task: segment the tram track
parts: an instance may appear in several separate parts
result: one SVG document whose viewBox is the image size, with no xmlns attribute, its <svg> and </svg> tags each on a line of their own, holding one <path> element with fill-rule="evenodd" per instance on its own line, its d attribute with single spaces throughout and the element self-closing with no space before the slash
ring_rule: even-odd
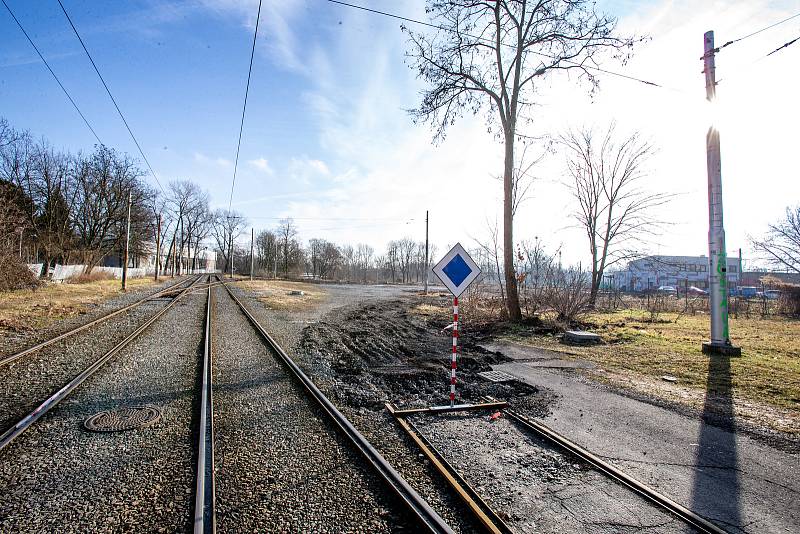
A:
<svg viewBox="0 0 800 534">
<path fill-rule="evenodd" d="M 203 277 L 202 275 L 188 281 L 182 281 L 188 285 L 183 288 L 163 306 L 158 307 L 157 311 L 142 322 L 133 330 L 96 358 L 88 358 L 88 365 L 67 381 L 58 381 L 67 373 L 59 373 L 54 377 L 37 382 L 36 387 L 32 388 L 30 383 L 23 380 L 15 382 L 4 377 L 3 388 L 7 391 L 14 388 L 31 392 L 15 402 L 5 402 L 2 407 L 2 421 L 8 422 L 17 419 L 15 423 L 11 423 L 0 436 L 0 453 L 14 440 L 67 397 L 77 388 L 100 369 L 119 352 L 130 344 L 167 312 L 182 298 L 192 290 Z M 43 401 L 37 394 L 49 390 L 49 394 Z M 150 300 L 152 296 L 139 303 Z M 47 343 L 40 348 L 51 345 Z M 167 290 L 175 290 L 174 286 Z M 58 384 L 63 384 L 58 390 Z M 32 406 L 32 410 L 27 412 Z"/>
<path fill-rule="evenodd" d="M 151 294 L 147 295 L 132 303 L 108 312 L 95 319 L 88 322 L 69 329 L 57 335 L 43 341 L 37 343 L 17 352 L 0 357 L 0 368 L 10 364 L 24 357 L 46 348 L 55 343 L 66 340 L 84 331 L 101 324 L 117 316 L 131 311 L 149 301 L 156 300 L 177 290 L 182 284 L 186 284 L 188 280 L 180 280 Z"/>
<path fill-rule="evenodd" d="M 227 531 L 234 524 L 243 529 L 273 530 L 322 528 L 327 514 L 341 514 L 340 508 L 349 506 L 362 517 L 343 519 L 357 522 L 339 527 L 372 530 L 375 526 L 367 511 L 377 506 L 366 504 L 376 498 L 385 506 L 389 506 L 417 525 L 416 529 L 431 532 L 454 532 L 447 524 L 331 402 L 263 327 L 226 283 L 216 288 L 223 295 L 217 305 L 213 304 L 213 289 L 209 289 L 206 344 L 211 348 L 204 362 L 213 363 L 213 371 L 205 367 L 202 382 L 210 388 L 202 394 L 198 441 L 198 459 L 194 524 L 194 532 L 213 532 L 213 524 Z M 240 423 L 242 414 L 232 415 L 235 411 L 249 408 L 248 395 L 269 397 L 264 407 L 268 421 Z M 231 328 L 243 320 L 250 324 L 253 333 L 237 333 L 246 348 L 228 339 Z M 285 511 L 281 505 L 300 484 L 305 503 L 293 502 L 294 510 Z M 243 385 L 240 378 L 254 365 L 260 365 L 259 376 Z M 210 457 L 221 462 L 213 470 L 201 464 Z M 248 354 L 233 362 L 232 353 L 240 347 Z M 269 432 L 262 443 L 251 434 L 263 430 Z M 225 310 L 218 325 L 213 311 L 217 306 Z M 254 446 L 251 464 L 241 449 Z M 216 438 L 209 455 L 208 438 L 208 431 Z M 254 349 L 255 339 L 265 348 L 260 351 Z M 206 477 L 220 474 L 211 485 Z M 270 423 L 282 426 L 282 432 L 276 432 Z M 212 375 L 214 388 L 221 392 L 211 394 Z M 234 320 L 234 307 L 242 318 Z M 208 414 L 208 406 L 213 406 L 215 413 Z M 264 356 L 272 358 L 272 363 L 263 360 Z M 252 390 L 243 395 L 242 387 Z M 241 453 L 233 458 L 234 448 Z"/>
</svg>

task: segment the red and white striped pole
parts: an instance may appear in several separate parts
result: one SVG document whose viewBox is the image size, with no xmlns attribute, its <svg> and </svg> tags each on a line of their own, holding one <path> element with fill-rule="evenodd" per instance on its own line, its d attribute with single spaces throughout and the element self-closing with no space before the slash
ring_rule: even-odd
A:
<svg viewBox="0 0 800 534">
<path fill-rule="evenodd" d="M 450 402 L 450 406 L 453 407 L 455 403 L 456 374 L 458 346 L 457 344 L 458 338 L 458 297 L 454 297 L 453 306 L 454 321 L 453 326 L 453 343 L 452 348 L 451 371 Z"/>
</svg>

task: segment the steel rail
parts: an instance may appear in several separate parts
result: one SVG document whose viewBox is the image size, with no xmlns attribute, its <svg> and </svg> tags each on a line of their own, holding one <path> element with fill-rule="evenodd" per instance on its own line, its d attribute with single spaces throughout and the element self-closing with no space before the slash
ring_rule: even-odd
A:
<svg viewBox="0 0 800 534">
<path fill-rule="evenodd" d="M 223 286 L 253 326 L 283 363 L 333 422 L 351 442 L 401 500 L 414 517 L 430 532 L 453 534 L 453 530 L 408 483 L 333 404 L 317 387 L 312 381 L 261 325 L 239 299 L 231 290 L 227 283 L 223 282 Z"/>
<path fill-rule="evenodd" d="M 131 304 L 110 312 L 92 321 L 63 333 L 43 342 L 37 344 L 17 353 L 1 358 L 0 359 L 0 367 L 13 362 L 23 357 L 80 332 L 139 306 L 144 303 L 152 299 L 158 298 L 164 294 L 173 291 L 178 286 L 188 280 L 181 280 L 153 294 L 147 296 Z"/>
<path fill-rule="evenodd" d="M 621 483 L 641 496 L 669 512 L 701 532 L 711 534 L 727 534 L 726 531 L 654 489 L 627 474 L 615 466 L 595 455 L 579 445 L 542 424 L 531 419 L 511 409 L 505 409 L 504 412 L 515 421 L 530 430 L 566 451 L 582 459 L 607 476 Z"/>
<path fill-rule="evenodd" d="M 486 531 L 492 534 L 509 534 L 513 532 L 482 497 L 475 491 L 463 477 L 444 457 L 420 431 L 413 422 L 409 420 L 391 404 L 387 403 L 386 408 L 393 415 L 400 426 L 413 441 L 469 508 Z"/>
<path fill-rule="evenodd" d="M 117 353 L 128 345 L 140 335 L 184 296 L 201 277 L 198 277 L 177 296 L 164 307 L 152 316 L 143 324 L 104 354 L 78 375 L 43 402 L 39 406 L 0 436 L 0 452 L 39 419 L 53 408 L 84 382 L 113 357 Z"/>
<path fill-rule="evenodd" d="M 202 368 L 202 382 L 198 445 L 195 506 L 194 511 L 194 523 L 193 530 L 195 534 L 211 534 L 216 533 L 214 462 L 212 361 L 213 353 L 212 323 L 213 313 L 213 289 L 217 284 L 212 284 L 210 275 L 207 290 L 207 301 L 205 322 L 204 349 Z"/>
</svg>

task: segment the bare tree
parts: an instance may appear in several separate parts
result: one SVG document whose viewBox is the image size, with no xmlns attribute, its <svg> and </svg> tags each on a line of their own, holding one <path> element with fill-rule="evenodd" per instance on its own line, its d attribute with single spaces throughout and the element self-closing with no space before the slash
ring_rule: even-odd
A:
<svg viewBox="0 0 800 534">
<path fill-rule="evenodd" d="M 259 268 L 271 271 L 272 267 L 276 265 L 277 259 L 277 253 L 276 249 L 277 237 L 274 231 L 262 230 L 257 234 L 255 242 L 257 256 L 257 260 Z"/>
<path fill-rule="evenodd" d="M 363 282 L 366 283 L 369 269 L 373 262 L 374 248 L 366 244 L 359 243 L 356 248 L 357 267 L 363 277 Z"/>
<path fill-rule="evenodd" d="M 761 239 L 749 238 L 756 251 L 764 255 L 773 265 L 782 267 L 800 274 L 800 206 L 793 208 L 787 207 L 785 217 L 774 224 L 770 224 L 766 235 Z"/>
<path fill-rule="evenodd" d="M 586 234 L 592 261 L 591 266 L 590 305 L 594 307 L 604 271 L 618 262 L 632 258 L 638 254 L 633 246 L 646 235 L 652 235 L 659 224 L 651 215 L 652 209 L 665 203 L 671 198 L 666 194 L 649 192 L 640 187 L 641 180 L 646 176 L 646 163 L 654 150 L 651 144 L 641 139 L 637 132 L 618 140 L 612 123 L 603 135 L 597 138 L 593 130 L 585 128 L 579 132 L 569 132 L 561 137 L 560 142 L 567 151 L 567 168 L 570 179 L 568 186 L 578 203 L 578 208 L 573 215 Z"/>
<path fill-rule="evenodd" d="M 214 215 L 211 233 L 215 240 L 217 247 L 218 253 L 222 255 L 224 264 L 223 269 L 223 273 L 227 271 L 233 274 L 233 263 L 236 239 L 241 236 L 247 224 L 247 220 L 242 215 L 235 211 L 223 210 L 217 210 Z"/>
<path fill-rule="evenodd" d="M 113 252 L 121 255 L 127 226 L 127 212 L 129 194 L 132 200 L 131 215 L 131 244 L 132 258 L 143 255 L 151 234 L 153 216 L 147 205 L 152 194 L 140 180 L 142 173 L 128 156 L 121 156 L 111 149 L 100 145 L 89 158 L 75 157 L 74 178 L 76 192 L 72 217 L 77 246 L 82 256 L 87 274 L 104 258 Z"/>
<path fill-rule="evenodd" d="M 504 144 L 503 196 L 504 200 L 503 231 L 503 252 L 508 314 L 513 322 L 521 319 L 514 264 L 513 217 L 513 180 L 515 157 L 515 142 L 521 135 L 520 120 L 529 119 L 538 81 L 556 71 L 575 70 L 595 87 L 598 82 L 589 69 L 595 66 L 606 50 L 620 58 L 634 45 L 634 39 L 614 37 L 615 19 L 597 13 L 589 0 L 497 0 L 492 2 L 472 0 L 428 0 L 427 9 L 438 31 L 430 36 L 405 29 L 409 37 L 411 65 L 431 87 L 423 93 L 421 105 L 412 112 L 416 120 L 434 124 L 436 141 L 442 139 L 447 128 L 466 111 L 476 114 L 484 110 L 490 127 L 499 126 L 498 133 Z"/>
</svg>

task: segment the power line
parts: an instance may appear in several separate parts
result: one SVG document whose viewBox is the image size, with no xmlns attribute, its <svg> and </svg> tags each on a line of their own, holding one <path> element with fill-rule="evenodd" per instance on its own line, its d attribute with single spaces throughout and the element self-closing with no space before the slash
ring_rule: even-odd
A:
<svg viewBox="0 0 800 534">
<path fill-rule="evenodd" d="M 722 45 L 714 50 L 714 52 L 718 52 L 722 49 L 728 46 L 739 42 L 753 36 L 775 27 L 795 18 L 800 17 L 800 13 L 796 14 L 777 22 L 744 36 L 727 42 Z"/>
<path fill-rule="evenodd" d="M 555 56 L 536 51 L 531 52 L 551 60 L 562 61 L 567 64 L 619 77 L 647 85 L 664 89 L 671 89 L 658 83 L 642 79 L 629 75 L 605 69 L 595 66 L 585 65 L 575 62 L 561 59 Z M 384 16 L 428 27 L 452 33 L 456 33 L 453 29 L 438 25 L 406 17 L 391 13 L 373 9 L 339 0 L 327 0 L 328 2 Z M 459 34 L 474 39 L 494 44 L 493 40 L 464 33 Z M 514 46 L 503 43 L 505 46 L 512 47 Z"/>
<path fill-rule="evenodd" d="M 782 45 L 766 55 L 765 57 L 776 53 L 781 50 L 790 46 L 800 40 L 800 36 Z"/>
<path fill-rule="evenodd" d="M 255 49 L 260 18 L 260 13 L 262 4 L 261 0 L 259 0 L 259 3 L 255 28 L 253 42 L 250 59 L 246 87 L 239 134 L 234 169 L 229 200 L 229 206 L 228 211 L 230 211 L 232 202 L 232 198 L 234 190 L 240 150 L 247 103 L 254 56 Z"/>
<path fill-rule="evenodd" d="M 6 2 L 6 0 L 1 0 L 4 5 L 18 26 L 38 55 L 60 87 L 71 103 L 86 125 L 92 133 L 99 144 L 103 145 L 101 140 L 76 103 L 62 83 L 29 35 Z"/>
<path fill-rule="evenodd" d="M 57 0 L 68 21 L 96 72 L 130 135 L 149 170 L 162 192 L 165 192 L 155 172 L 149 162 L 123 114 L 112 94 L 108 86 L 86 46 L 71 18 L 65 8 L 61 0 Z"/>
</svg>

